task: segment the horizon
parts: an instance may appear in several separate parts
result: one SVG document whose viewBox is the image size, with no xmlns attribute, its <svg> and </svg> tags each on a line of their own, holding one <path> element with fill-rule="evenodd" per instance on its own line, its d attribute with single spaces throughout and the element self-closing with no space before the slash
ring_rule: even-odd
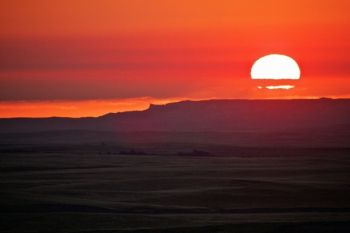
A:
<svg viewBox="0 0 350 233">
<path fill-rule="evenodd" d="M 288 98 L 282 99 L 284 98 L 258 99 L 232 99 L 234 98 L 228 99 L 218 99 L 214 98 L 206 99 L 201 99 L 197 100 L 193 99 L 184 99 L 172 102 L 160 103 L 149 103 L 145 108 L 137 109 L 130 109 L 123 111 L 115 111 L 105 112 L 99 115 L 91 116 L 61 116 L 57 115 L 43 116 L 17 116 L 11 117 L 13 116 L 5 117 L 0 117 L 0 119 L 34 119 L 57 118 L 69 118 L 73 119 L 90 118 L 97 118 L 102 117 L 109 114 L 113 114 L 133 112 L 141 112 L 146 111 L 152 108 L 152 107 L 165 106 L 173 104 L 178 104 L 186 102 L 191 102 L 195 103 L 198 102 L 221 101 L 301 101 L 305 100 L 316 101 L 331 101 L 346 100 L 350 101 L 350 98 L 335 98 L 323 97 L 315 98 L 317 97 L 313 98 L 294 98 L 286 99 Z"/>
<path fill-rule="evenodd" d="M 128 111 L 144 109 L 151 103 L 160 104 L 189 99 L 265 99 L 322 98 L 350 98 L 350 16 L 347 11 L 350 3 L 344 0 L 336 1 L 326 0 L 318 2 L 301 0 L 282 2 L 274 0 L 266 0 L 263 7 L 259 2 L 252 0 L 240 2 L 225 0 L 217 2 L 193 0 L 144 1 L 106 0 L 73 1 L 64 0 L 56 2 L 38 0 L 32 1 L 15 0 L 0 2 L 2 21 L 0 28 L 0 118 L 26 116 L 36 117 L 51 116 L 68 116 L 73 117 L 96 116 L 113 111 Z M 253 71 L 253 65 L 258 61 L 263 62 Z"/>
</svg>

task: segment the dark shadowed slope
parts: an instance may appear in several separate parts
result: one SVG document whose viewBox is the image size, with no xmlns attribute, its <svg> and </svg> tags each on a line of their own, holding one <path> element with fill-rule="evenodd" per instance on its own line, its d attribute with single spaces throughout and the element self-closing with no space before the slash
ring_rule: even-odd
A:
<svg viewBox="0 0 350 233">
<path fill-rule="evenodd" d="M 135 131 L 209 131 L 213 132 L 222 131 L 240 131 L 261 130 L 265 131 L 291 129 L 341 128 L 349 126 L 350 112 L 350 100 L 214 100 L 210 101 L 202 101 L 194 102 L 188 101 L 160 106 L 152 106 L 146 111 L 138 113 L 114 114 L 109 114 L 99 119 L 114 122 L 111 124 L 116 130 Z"/>
<path fill-rule="evenodd" d="M 73 152 L 53 153 L 0 153 L 0 181 L 2 186 L 0 202 L 0 233 L 62 232 L 79 233 L 115 232 L 182 233 L 226 233 L 230 232 L 247 233 L 301 233 L 346 233 L 350 232 L 350 187 L 349 183 L 350 169 L 350 154 L 339 151 L 330 151 L 324 156 L 319 156 L 317 151 L 310 151 L 302 156 L 271 156 L 263 153 L 258 156 L 250 157 L 239 156 L 241 152 L 235 152 L 228 156 L 209 157 L 148 155 L 144 156 L 103 155 L 92 152 L 77 153 Z"/>
<path fill-rule="evenodd" d="M 213 132 L 232 131 L 267 131 L 291 129 L 344 129 L 350 127 L 350 100 L 328 100 L 321 99 L 319 100 L 219 100 L 197 101 L 187 101 L 163 105 L 151 105 L 148 110 L 136 112 L 112 113 L 96 118 L 81 118 L 77 119 L 69 118 L 50 118 L 32 119 L 28 118 L 6 119 L 0 119 L 0 128 L 1 132 L 34 132 L 58 130 L 90 130 L 113 131 L 167 131 L 188 132 L 209 131 Z"/>
<path fill-rule="evenodd" d="M 193 144 L 197 143 L 204 144 L 212 143 L 239 146 L 295 146 L 318 147 L 348 147 L 350 143 L 350 100 L 337 100 L 322 99 L 318 100 L 225 100 L 187 101 L 158 106 L 152 105 L 144 111 L 117 113 L 111 113 L 95 118 L 53 118 L 31 119 L 0 119 L 0 138 L 3 144 L 10 141 L 18 143 L 33 143 L 37 138 L 37 142 L 58 142 L 67 143 L 76 142 L 81 143 L 92 142 L 99 143 L 111 141 L 121 144 L 128 143 L 186 143 Z"/>
</svg>

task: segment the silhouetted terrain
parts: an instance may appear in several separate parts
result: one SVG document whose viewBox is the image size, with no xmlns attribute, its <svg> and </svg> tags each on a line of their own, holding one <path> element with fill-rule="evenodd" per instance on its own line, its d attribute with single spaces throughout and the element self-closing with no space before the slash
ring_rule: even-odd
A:
<svg viewBox="0 0 350 233">
<path fill-rule="evenodd" d="M 152 106 L 146 111 L 107 114 L 97 118 L 0 119 L 0 232 L 9 233 L 43 232 L 100 233 L 122 232 L 163 233 L 224 233 L 228 232 L 287 233 L 311 232 L 316 233 L 350 232 L 350 100 L 220 100 L 192 102 L 188 101 L 160 106 Z"/>
<path fill-rule="evenodd" d="M 269 151 L 260 150 L 260 154 L 253 156 L 245 156 L 239 151 L 213 157 L 209 156 L 119 155 L 84 152 L 55 152 L 45 149 L 40 153 L 0 153 L 0 180 L 1 184 L 0 203 L 0 232 L 7 232 L 140 232 L 206 232 L 210 233 L 235 232 L 256 232 L 260 233 L 285 232 L 349 232 L 350 228 L 350 160 L 349 151 L 329 150 L 322 153 L 310 150 L 300 157 L 282 154 L 271 156 Z"/>
<path fill-rule="evenodd" d="M 240 146 L 272 146 L 347 147 L 350 143 L 350 100 L 339 100 L 321 99 L 319 100 L 214 100 L 193 102 L 187 101 L 159 106 L 152 105 L 148 110 L 136 112 L 112 113 L 96 118 L 85 118 L 73 119 L 67 118 L 19 119 L 0 119 L 0 137 L 3 143 L 10 142 L 12 138 L 18 143 L 32 143 L 46 141 L 53 143 L 97 143 L 110 142 L 122 144 L 149 143 L 177 143 L 222 144 Z"/>
<path fill-rule="evenodd" d="M 295 129 L 341 129 L 345 127 L 350 127 L 349 119 L 350 117 L 350 100 L 342 100 L 321 99 L 317 100 L 219 100 L 197 101 L 186 101 L 164 105 L 151 105 L 150 108 L 144 111 L 117 113 L 112 113 L 96 118 L 82 118 L 78 119 L 62 118 L 53 118 L 31 119 L 30 118 L 4 119 L 0 121 L 1 132 L 31 132 L 61 130 L 90 130 L 113 131 L 164 131 L 187 132 L 199 132 L 208 131 L 212 132 L 243 131 L 265 131 Z"/>
</svg>

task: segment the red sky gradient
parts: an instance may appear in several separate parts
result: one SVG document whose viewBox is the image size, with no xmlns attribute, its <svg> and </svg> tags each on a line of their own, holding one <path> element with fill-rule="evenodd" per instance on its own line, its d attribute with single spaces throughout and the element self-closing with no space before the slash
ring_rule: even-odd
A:
<svg viewBox="0 0 350 233">
<path fill-rule="evenodd" d="M 13 1 L 0 1 L 0 117 L 95 116 L 110 112 L 146 109 L 149 103 L 165 103 L 186 99 L 234 98 L 317 98 L 321 97 L 350 98 L 350 24 L 350 1 L 321 0 L 317 1 L 298 0 L 290 1 L 247 1 L 163 0 L 57 1 Z M 262 82 L 250 80 L 250 67 L 257 58 L 270 53 L 286 54 L 294 58 L 301 66 L 301 80 L 291 83 L 297 87 L 290 90 L 260 90 L 255 87 Z"/>
</svg>

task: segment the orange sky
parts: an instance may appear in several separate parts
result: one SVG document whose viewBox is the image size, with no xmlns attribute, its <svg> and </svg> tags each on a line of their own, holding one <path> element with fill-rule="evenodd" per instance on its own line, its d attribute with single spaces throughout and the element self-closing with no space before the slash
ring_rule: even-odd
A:
<svg viewBox="0 0 350 233">
<path fill-rule="evenodd" d="M 350 24 L 350 1 L 321 0 L 317 1 L 298 0 L 290 1 L 249 1 L 219 0 L 215 1 L 195 0 L 132 0 L 87 0 L 75 1 L 14 0 L 0 2 L 0 117 L 95 116 L 105 113 L 147 108 L 148 103 L 164 103 L 185 99 L 230 98 L 316 98 L 321 97 L 350 98 Z M 297 87 L 288 91 L 276 90 L 270 91 L 257 89 L 258 82 L 249 79 L 250 67 L 257 58 L 270 53 L 286 54 L 296 59 L 301 68 L 302 76 L 300 81 L 292 82 Z"/>
</svg>

